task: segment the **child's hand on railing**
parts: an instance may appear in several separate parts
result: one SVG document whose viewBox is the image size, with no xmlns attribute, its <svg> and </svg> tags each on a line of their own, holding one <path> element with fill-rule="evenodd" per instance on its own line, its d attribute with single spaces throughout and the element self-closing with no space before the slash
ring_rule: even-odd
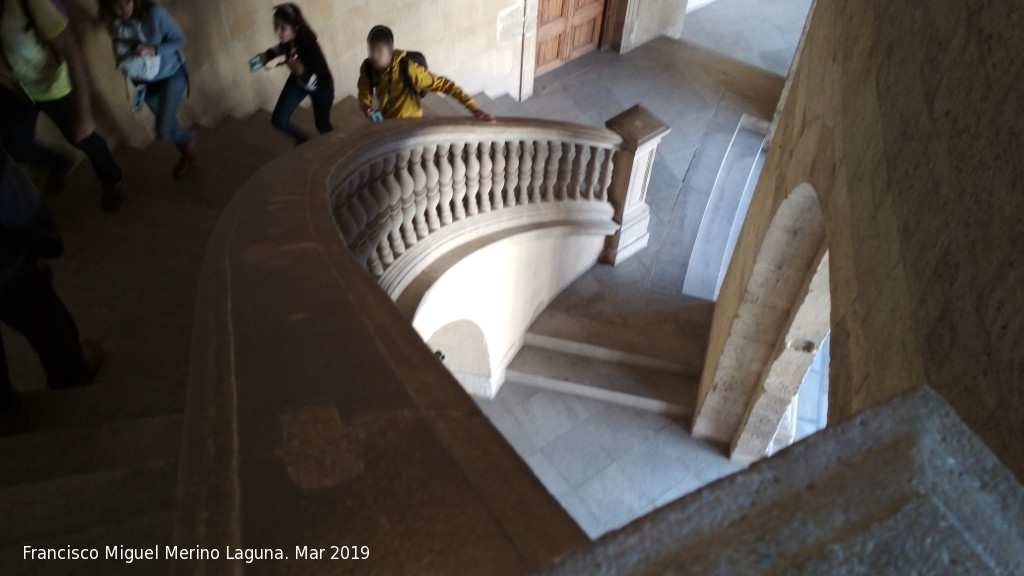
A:
<svg viewBox="0 0 1024 576">
<path fill-rule="evenodd" d="M 478 119 L 492 124 L 496 124 L 496 119 L 491 115 L 482 110 L 479 109 L 473 112 L 474 116 Z"/>
</svg>

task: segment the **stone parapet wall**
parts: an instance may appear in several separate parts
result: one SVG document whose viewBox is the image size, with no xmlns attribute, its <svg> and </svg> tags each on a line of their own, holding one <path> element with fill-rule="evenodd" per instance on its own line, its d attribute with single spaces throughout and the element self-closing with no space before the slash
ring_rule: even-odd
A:
<svg viewBox="0 0 1024 576">
<path fill-rule="evenodd" d="M 1019 98 L 1024 30 L 1020 5 L 993 1 L 956 2 L 939 11 L 923 0 L 895 3 L 817 0 L 774 127 L 772 146 L 717 305 L 709 349 L 709 368 L 717 364 L 753 270 L 753 262 L 775 212 L 787 196 L 803 183 L 817 190 L 825 218 L 832 290 L 832 377 L 829 422 L 843 420 L 925 382 L 935 388 L 1019 478 L 1024 477 L 1024 457 L 1018 443 L 1024 435 L 1024 291 L 1020 291 L 1024 238 L 1024 99 Z M 706 377 L 702 398 L 713 392 Z"/>
</svg>

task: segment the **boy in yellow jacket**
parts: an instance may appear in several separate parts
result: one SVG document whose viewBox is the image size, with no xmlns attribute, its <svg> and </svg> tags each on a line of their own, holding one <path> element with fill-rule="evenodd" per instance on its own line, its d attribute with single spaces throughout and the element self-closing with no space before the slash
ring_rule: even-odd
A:
<svg viewBox="0 0 1024 576">
<path fill-rule="evenodd" d="M 385 26 L 375 26 L 370 32 L 367 39 L 369 57 L 361 70 L 358 85 L 359 102 L 362 110 L 372 120 L 378 111 L 384 118 L 417 118 L 423 115 L 421 95 L 427 92 L 438 92 L 446 94 L 458 100 L 478 119 L 493 123 L 494 118 L 479 108 L 470 96 L 449 79 L 441 76 L 435 76 L 422 65 L 409 57 L 407 52 L 394 49 L 394 39 L 392 31 Z M 374 106 L 374 95 L 376 95 L 379 107 Z"/>
</svg>

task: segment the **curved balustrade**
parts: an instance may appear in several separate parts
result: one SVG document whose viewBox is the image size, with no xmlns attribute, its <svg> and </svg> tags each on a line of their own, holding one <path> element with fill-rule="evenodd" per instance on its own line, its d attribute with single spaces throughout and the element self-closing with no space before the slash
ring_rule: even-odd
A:
<svg viewBox="0 0 1024 576">
<path fill-rule="evenodd" d="M 518 574 L 531 572 L 587 542 L 580 531 L 468 397 L 381 286 L 389 274 L 453 246 L 453 259 L 488 241 L 493 248 L 557 250 L 562 258 L 585 253 L 570 272 L 593 265 L 599 254 L 612 263 L 637 245 L 635 230 L 645 214 L 643 195 L 659 133 L 650 131 L 649 114 L 637 108 L 609 123 L 611 130 L 526 120 L 504 121 L 492 127 L 473 120 L 396 121 L 367 126 L 347 138 L 330 135 L 312 141 L 261 169 L 235 196 L 213 231 L 202 270 L 196 306 L 174 544 L 189 549 L 279 548 L 294 559 L 296 545 L 324 549 L 349 543 L 370 546 L 380 570 L 395 572 Z M 216 559 L 174 563 L 175 576 L 248 573 L 248 566 Z M 473 545 L 439 548 L 428 542 L 396 542 L 394 535 L 430 532 L 429 542 L 456 542 L 472 534 Z M 261 563 L 260 573 L 293 573 L 293 562 Z M 334 562 L 303 563 L 307 574 L 334 573 Z M 551 293 L 572 277 L 565 273 L 548 284 Z M 531 268 L 518 279 L 524 284 L 539 282 Z"/>
<path fill-rule="evenodd" d="M 332 210 L 347 246 L 394 298 L 408 284 L 409 276 L 439 254 L 438 243 L 451 242 L 456 233 L 438 234 L 448 227 L 476 218 L 472 233 L 462 235 L 462 241 L 516 221 L 561 217 L 570 211 L 612 224 L 613 207 L 609 202 L 616 157 L 623 145 L 622 136 L 612 130 L 533 120 L 515 120 L 492 126 L 478 123 L 410 124 L 406 130 L 369 140 L 342 158 L 329 182 Z M 390 272 L 397 262 L 414 251 L 418 256 L 397 271 Z M 581 203 L 595 203 L 603 209 L 580 208 Z"/>
</svg>

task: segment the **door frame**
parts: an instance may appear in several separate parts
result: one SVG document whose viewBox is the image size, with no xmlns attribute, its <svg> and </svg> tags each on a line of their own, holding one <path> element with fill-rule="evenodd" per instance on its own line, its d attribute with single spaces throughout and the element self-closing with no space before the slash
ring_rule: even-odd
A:
<svg viewBox="0 0 1024 576">
<path fill-rule="evenodd" d="M 539 13 L 539 0 L 524 0 L 523 29 L 522 40 L 519 91 L 516 99 L 523 101 L 529 98 L 533 94 L 536 71 L 536 56 Z M 613 46 L 616 36 L 615 29 L 617 25 L 617 11 L 622 0 L 604 0 L 604 6 L 603 21 L 600 27 L 600 36 L 596 50 L 603 50 Z"/>
</svg>

